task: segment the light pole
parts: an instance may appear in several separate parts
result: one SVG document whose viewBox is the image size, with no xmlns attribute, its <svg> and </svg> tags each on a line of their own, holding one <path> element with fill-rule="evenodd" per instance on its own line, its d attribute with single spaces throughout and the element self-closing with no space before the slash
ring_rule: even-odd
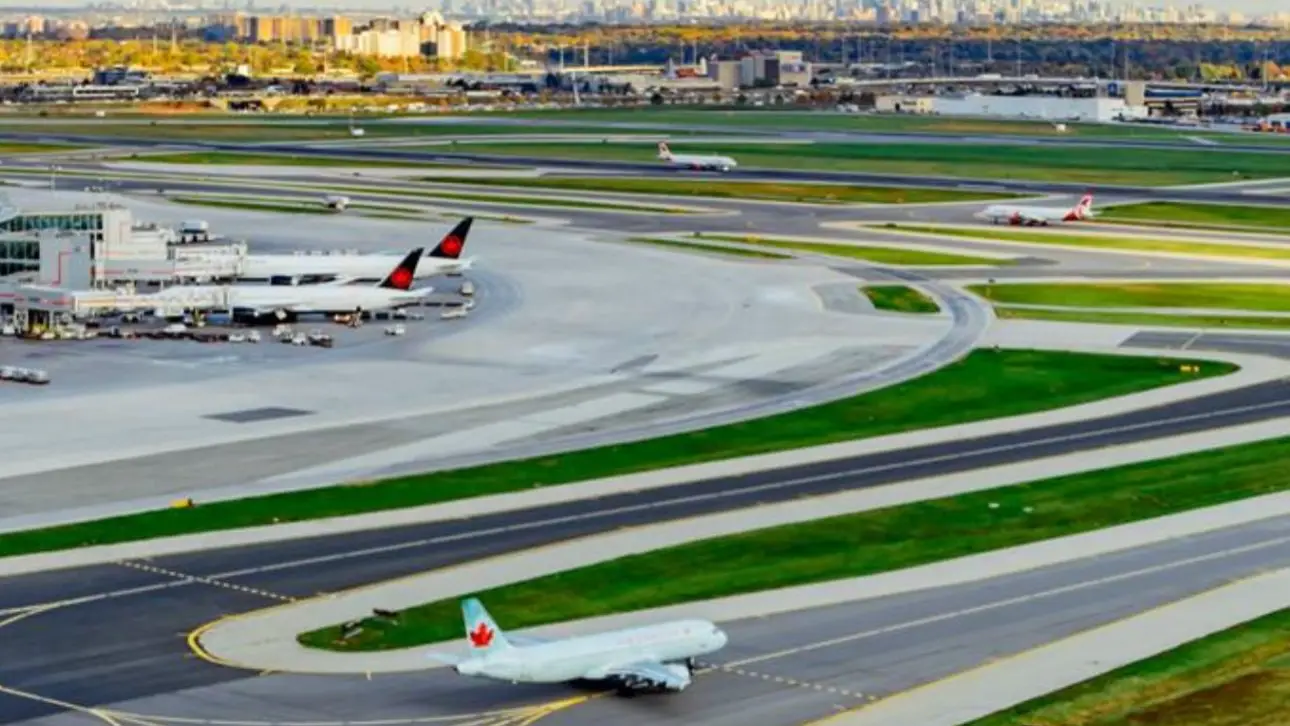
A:
<svg viewBox="0 0 1290 726">
<path fill-rule="evenodd" d="M 51 191 L 56 189 L 56 174 L 60 167 L 50 164 L 50 187 Z"/>
</svg>

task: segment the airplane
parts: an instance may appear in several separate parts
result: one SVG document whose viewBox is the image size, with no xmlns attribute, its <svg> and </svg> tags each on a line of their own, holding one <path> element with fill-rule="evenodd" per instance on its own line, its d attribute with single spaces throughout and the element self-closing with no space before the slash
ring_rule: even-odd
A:
<svg viewBox="0 0 1290 726">
<path fill-rule="evenodd" d="M 695 659 L 721 649 L 727 642 L 727 635 L 713 623 L 703 620 L 682 620 L 559 640 L 546 641 L 504 634 L 477 598 L 462 601 L 462 611 L 471 655 L 463 659 L 443 654 L 431 654 L 432 658 L 452 664 L 458 674 L 517 683 L 561 683 L 579 681 L 604 682 L 615 686 L 618 695 L 631 696 L 641 692 L 674 692 L 684 690 L 692 681 Z"/>
<path fill-rule="evenodd" d="M 410 252 L 374 286 L 350 285 L 348 278 L 324 284 L 291 286 L 183 285 L 171 287 L 145 297 L 156 304 L 156 315 L 167 318 L 169 310 L 205 307 L 230 310 L 236 322 L 290 321 L 302 314 L 348 314 L 387 310 L 412 304 L 424 299 L 433 289 L 429 287 L 412 289 L 418 262 L 422 259 L 424 248 L 416 248 Z"/>
<path fill-rule="evenodd" d="M 394 259 L 391 254 L 378 253 L 374 254 L 249 254 L 244 257 L 244 267 L 237 279 L 241 281 L 265 281 L 275 284 L 284 284 L 342 278 L 348 281 L 378 281 L 389 271 Z M 474 218 L 469 217 L 462 220 L 421 260 L 416 272 L 417 279 L 446 274 L 457 274 L 473 266 L 473 259 L 460 259 Z"/>
<path fill-rule="evenodd" d="M 687 167 L 696 170 L 711 170 L 727 172 L 734 168 L 739 164 L 731 157 L 711 155 L 706 156 L 700 155 L 678 155 L 671 152 L 666 142 L 658 142 L 658 158 L 675 166 Z"/>
<path fill-rule="evenodd" d="M 1091 218 L 1095 216 L 1092 210 L 1093 195 L 1089 193 L 1084 195 L 1074 207 L 1067 209 L 1048 207 L 1030 207 L 1007 205 L 992 205 L 973 216 L 980 219 L 987 220 L 994 224 L 1005 222 L 1011 225 L 1034 226 L 1047 226 L 1051 223 L 1073 222 Z"/>
</svg>

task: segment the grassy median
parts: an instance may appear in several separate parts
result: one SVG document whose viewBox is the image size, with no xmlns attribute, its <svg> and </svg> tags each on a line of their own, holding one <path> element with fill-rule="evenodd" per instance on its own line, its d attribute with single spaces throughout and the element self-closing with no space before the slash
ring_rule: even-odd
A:
<svg viewBox="0 0 1290 726">
<path fill-rule="evenodd" d="M 665 207 L 559 197 L 531 196 L 522 196 L 506 194 L 478 194 L 443 191 L 422 191 L 406 189 L 343 186 L 326 188 L 325 192 L 364 194 L 371 196 L 400 197 L 410 197 L 428 200 L 448 200 L 499 205 L 516 205 L 584 209 L 593 211 L 636 212 L 663 214 L 691 214 L 693 210 L 674 207 Z"/>
<path fill-rule="evenodd" d="M 1147 202 L 1109 207 L 1098 211 L 1097 222 L 1128 223 L 1161 226 L 1211 228 L 1229 230 L 1235 227 L 1272 231 L 1290 231 L 1290 208 L 1273 206 L 1208 204 L 1171 202 Z"/>
<path fill-rule="evenodd" d="M 1283 726 L 1290 700 L 1290 610 L 1283 610 L 1129 665 L 1071 687 L 972 722 L 967 726 Z"/>
<path fill-rule="evenodd" d="M 791 255 L 767 251 L 683 241 L 656 238 L 635 237 L 627 239 L 629 242 L 647 244 L 681 250 L 725 255 L 738 257 L 764 259 L 792 259 Z"/>
<path fill-rule="evenodd" d="M 0 534 L 0 556 L 27 553 L 397 509 L 612 476 L 1055 409 L 1232 372 L 1236 367 L 1222 362 L 1025 350 L 975 351 L 962 360 L 917 379 L 874 392 L 779 415 L 643 441 L 479 467 L 201 505 L 191 509 L 172 509 L 24 532 Z M 1199 365 L 1199 373 L 1185 373 L 1179 368 L 1187 364 Z"/>
<path fill-rule="evenodd" d="M 455 184 L 463 184 L 658 195 L 693 196 L 818 204 L 913 204 L 1014 199 L 1021 195 L 943 189 L 885 187 L 806 183 L 715 181 L 688 179 L 627 178 L 611 177 L 565 177 L 543 176 L 535 178 L 464 178 L 450 181 Z M 423 181 L 446 182 L 441 177 Z"/>
<path fill-rule="evenodd" d="M 1290 437 L 1277 440 L 1013 486 L 688 543 L 475 593 L 504 627 L 518 628 L 895 570 L 1132 522 L 1288 489 L 1283 462 L 1290 453 Z M 380 650 L 439 642 L 461 637 L 461 619 L 457 597 L 404 611 L 396 623 L 371 623 L 355 638 L 340 642 L 336 626 L 304 634 L 300 642 L 313 647 L 349 650 Z"/>
<path fill-rule="evenodd" d="M 1137 252 L 1178 254 L 1196 257 L 1214 257 L 1248 259 L 1290 260 L 1290 246 L 1206 243 L 1199 241 L 1175 240 L 1108 234 L 1085 234 L 969 227 L 914 225 L 887 223 L 880 228 L 921 234 L 954 237 L 991 242 L 1013 242 L 1040 245 L 1070 246 L 1083 248 Z"/>
<path fill-rule="evenodd" d="M 1290 313 L 1290 284 L 1246 283 L 1005 283 L 989 285 L 971 285 L 968 289 L 994 302 L 1006 304 L 1024 304 L 1090 308 L 1155 307 L 1164 308 L 1197 308 L 1243 310 Z"/>
<path fill-rule="evenodd" d="M 409 161 L 396 161 L 339 156 L 300 156 L 283 154 L 220 152 L 191 152 L 164 154 L 139 154 L 131 157 L 131 161 L 141 163 L 230 166 L 235 165 L 260 166 L 335 167 L 400 168 L 411 169 L 427 167 L 439 169 L 464 167 L 427 162 Z"/>
<path fill-rule="evenodd" d="M 1072 322 L 1115 325 L 1130 325 L 1144 327 L 1172 327 L 1196 329 L 1269 330 L 1282 330 L 1290 328 L 1290 317 L 1195 315 L 1176 315 L 1145 313 L 1104 312 L 1093 309 L 1078 309 L 1064 310 L 1013 308 L 999 306 L 994 309 L 999 319 L 1019 319 L 1055 322 Z"/>
<path fill-rule="evenodd" d="M 884 265 L 915 266 L 975 266 L 986 265 L 995 266 L 1012 264 L 1011 259 L 979 257 L 895 246 L 888 247 L 839 243 L 816 242 L 764 237 L 753 235 L 739 235 L 694 233 L 694 237 L 709 240 L 731 242 L 831 256 L 853 258 Z"/>
<path fill-rule="evenodd" d="M 871 285 L 859 287 L 860 291 L 869 299 L 875 309 L 894 312 L 924 314 L 937 313 L 940 309 L 934 300 L 923 292 L 907 286 L 897 285 Z"/>
<path fill-rule="evenodd" d="M 967 178 L 981 180 L 1062 180 L 1075 183 L 1160 186 L 1284 177 L 1286 167 L 1280 154 L 1216 153 L 1202 149 L 1192 150 L 1118 148 L 1112 153 L 1092 153 L 1086 148 L 1053 146 L 934 143 L 794 143 L 791 148 L 754 142 L 691 143 L 677 142 L 671 146 L 676 154 L 714 154 L 734 157 L 742 168 L 769 168 L 848 171 Z M 657 162 L 657 151 L 653 143 L 506 143 L 498 142 L 457 146 L 461 153 L 575 159 Z"/>
</svg>

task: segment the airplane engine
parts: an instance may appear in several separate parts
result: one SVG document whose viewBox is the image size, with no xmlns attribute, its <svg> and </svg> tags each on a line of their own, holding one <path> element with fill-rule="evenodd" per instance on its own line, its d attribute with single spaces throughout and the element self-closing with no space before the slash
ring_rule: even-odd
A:
<svg viewBox="0 0 1290 726">
<path fill-rule="evenodd" d="M 692 673 L 690 667 L 684 664 L 670 664 L 663 666 L 679 679 L 679 685 L 673 688 L 673 690 L 680 691 L 685 689 L 690 683 L 692 679 Z"/>
</svg>

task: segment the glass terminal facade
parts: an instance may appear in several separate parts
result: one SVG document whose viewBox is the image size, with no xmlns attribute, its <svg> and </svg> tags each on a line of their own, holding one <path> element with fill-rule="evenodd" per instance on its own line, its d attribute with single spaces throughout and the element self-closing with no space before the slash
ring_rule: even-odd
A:
<svg viewBox="0 0 1290 726">
<path fill-rule="evenodd" d="M 0 232 L 18 233 L 47 230 L 82 231 L 100 232 L 97 242 L 101 240 L 101 233 L 104 227 L 104 218 L 102 212 L 96 211 L 20 214 L 0 222 Z"/>
<path fill-rule="evenodd" d="M 40 243 L 30 237 L 30 233 L 45 231 L 63 231 L 88 232 L 91 242 L 101 242 L 103 238 L 104 216 L 100 210 L 41 213 L 21 213 L 7 219 L 0 220 L 0 278 L 22 272 L 40 272 Z"/>
<path fill-rule="evenodd" d="M 0 278 L 22 272 L 38 272 L 40 268 L 40 245 L 38 241 L 18 238 L 14 236 L 0 236 Z"/>
</svg>

